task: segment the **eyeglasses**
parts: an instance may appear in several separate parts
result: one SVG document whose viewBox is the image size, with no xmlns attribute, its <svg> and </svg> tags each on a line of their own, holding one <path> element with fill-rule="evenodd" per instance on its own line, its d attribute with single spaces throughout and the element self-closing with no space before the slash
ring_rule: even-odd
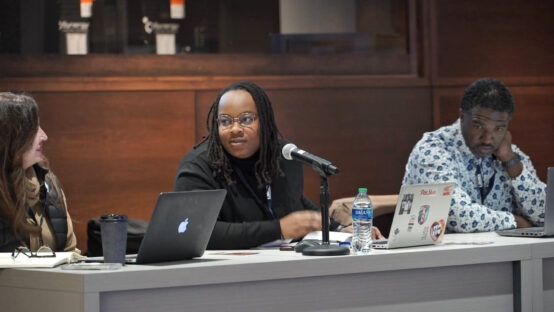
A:
<svg viewBox="0 0 554 312">
<path fill-rule="evenodd" d="M 20 254 L 22 254 L 30 258 L 32 258 L 30 257 L 36 258 L 55 257 L 56 255 L 54 250 L 47 246 L 41 246 L 36 252 L 32 252 L 31 250 L 26 247 L 16 247 L 12 253 L 12 257 L 13 259 L 17 258 Z"/>
<path fill-rule="evenodd" d="M 217 119 L 218 123 L 218 124 L 221 128 L 226 129 L 232 127 L 232 126 L 236 120 L 240 126 L 244 128 L 246 127 L 250 127 L 257 118 L 256 114 L 249 112 L 243 112 L 236 117 L 234 118 L 226 114 L 219 115 Z"/>
</svg>

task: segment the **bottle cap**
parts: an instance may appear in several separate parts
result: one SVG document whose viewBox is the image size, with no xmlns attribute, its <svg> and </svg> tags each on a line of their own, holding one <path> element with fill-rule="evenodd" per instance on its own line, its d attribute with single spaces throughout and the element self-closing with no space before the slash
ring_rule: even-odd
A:
<svg viewBox="0 0 554 312">
<path fill-rule="evenodd" d="M 359 193 L 364 192 L 362 193 L 367 193 L 367 188 L 359 188 L 358 191 Z"/>
<path fill-rule="evenodd" d="M 351 246 L 351 242 L 349 241 L 341 241 L 340 243 L 339 241 L 339 246 L 344 246 L 349 247 Z"/>
</svg>

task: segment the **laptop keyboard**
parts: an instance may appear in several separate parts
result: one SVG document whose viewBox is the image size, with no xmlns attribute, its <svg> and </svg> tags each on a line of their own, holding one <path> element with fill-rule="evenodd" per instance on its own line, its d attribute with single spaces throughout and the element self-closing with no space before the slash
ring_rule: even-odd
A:
<svg viewBox="0 0 554 312">
<path fill-rule="evenodd" d="M 532 236 L 540 236 L 544 234 L 544 227 L 536 227 L 532 228 L 522 228 L 516 229 L 513 231 L 519 232 L 523 235 Z"/>
<path fill-rule="evenodd" d="M 536 233 L 540 233 L 544 232 L 544 228 L 540 227 L 536 228 L 530 228 L 526 231 Z"/>
</svg>

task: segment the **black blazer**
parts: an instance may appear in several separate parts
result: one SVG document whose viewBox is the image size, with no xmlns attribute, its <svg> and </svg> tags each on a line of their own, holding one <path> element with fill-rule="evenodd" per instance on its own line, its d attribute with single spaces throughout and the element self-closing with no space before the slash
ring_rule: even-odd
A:
<svg viewBox="0 0 554 312">
<path fill-rule="evenodd" d="M 185 155 L 178 169 L 174 187 L 175 191 L 203 190 L 216 189 L 227 189 L 227 194 L 208 245 L 208 249 L 243 249 L 255 247 L 281 238 L 281 233 L 279 219 L 292 212 L 306 209 L 319 211 L 321 209 L 303 196 L 303 175 L 302 166 L 299 162 L 280 159 L 280 165 L 285 176 L 274 177 L 271 185 L 272 193 L 272 208 L 275 218 L 258 203 L 234 172 L 232 176 L 235 183 L 230 186 L 226 184 L 225 179 L 221 176 L 214 177 L 209 162 L 207 152 L 207 143 L 198 146 Z"/>
</svg>

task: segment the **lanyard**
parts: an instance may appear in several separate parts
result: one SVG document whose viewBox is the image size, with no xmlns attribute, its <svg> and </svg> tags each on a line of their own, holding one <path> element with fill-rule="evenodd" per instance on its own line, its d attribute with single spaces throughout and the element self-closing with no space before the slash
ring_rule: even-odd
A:
<svg viewBox="0 0 554 312">
<path fill-rule="evenodd" d="M 262 203 L 258 196 L 257 196 L 255 192 L 247 181 L 244 175 L 240 169 L 241 168 L 235 167 L 235 169 L 240 179 L 254 198 L 258 204 L 262 206 L 264 210 L 267 208 L 267 212 L 271 215 L 271 217 L 275 218 L 274 211 L 273 213 L 272 206 L 272 201 L 271 186 L 269 185 L 266 186 L 266 191 L 267 207 Z"/>
<path fill-rule="evenodd" d="M 488 184 L 485 188 L 484 181 L 484 179 L 481 168 L 481 165 L 476 165 L 477 184 L 480 189 L 481 198 L 481 202 L 482 204 L 489 193 L 490 193 L 493 187 L 496 173 L 494 170 L 493 176 L 490 179 Z"/>
<path fill-rule="evenodd" d="M 44 243 L 42 235 L 42 227 L 45 213 L 48 202 L 49 196 L 49 187 L 48 183 L 44 180 L 45 189 L 46 187 L 45 198 L 43 204 L 42 214 L 41 215 L 40 220 L 38 223 L 32 210 L 29 206 L 27 206 L 29 215 L 31 216 L 35 223 L 39 226 L 40 230 L 39 235 L 39 246 L 44 246 Z"/>
</svg>

